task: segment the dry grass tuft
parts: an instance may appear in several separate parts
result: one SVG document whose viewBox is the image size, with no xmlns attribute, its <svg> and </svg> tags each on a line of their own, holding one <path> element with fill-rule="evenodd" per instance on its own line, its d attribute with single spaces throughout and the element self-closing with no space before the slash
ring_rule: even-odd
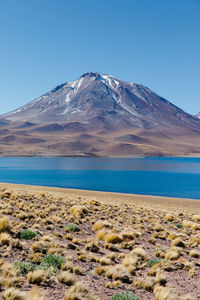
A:
<svg viewBox="0 0 200 300">
<path fill-rule="evenodd" d="M 115 244 L 120 243 L 122 242 L 122 238 L 119 234 L 113 233 L 109 232 L 111 233 L 107 233 L 105 237 L 105 241 L 108 243 L 112 243 Z"/>
<path fill-rule="evenodd" d="M 109 232 L 105 229 L 101 229 L 101 230 L 97 232 L 97 239 L 105 241 L 105 238 L 108 233 Z"/>
<path fill-rule="evenodd" d="M 8 246 L 9 245 L 11 241 L 11 237 L 10 234 L 6 233 L 7 232 L 2 232 L 0 235 L 0 245 L 7 245 Z"/>
<path fill-rule="evenodd" d="M 166 222 L 170 222 L 174 221 L 174 216 L 170 214 L 167 214 L 164 218 L 165 223 Z"/>
<path fill-rule="evenodd" d="M 34 284 L 40 284 L 46 280 L 46 272 L 43 270 L 36 270 L 29 272 L 27 276 L 27 279 L 29 283 Z"/>
<path fill-rule="evenodd" d="M 112 266 L 106 271 L 105 276 L 109 278 L 110 279 L 117 280 L 121 280 L 121 281 L 126 283 L 130 283 L 130 275 L 128 271 L 123 265 L 119 264 L 118 265 Z"/>
<path fill-rule="evenodd" d="M 200 214 L 195 214 L 197 215 L 193 215 L 192 218 L 193 221 L 197 221 L 200 222 Z"/>
<path fill-rule="evenodd" d="M 75 282 L 75 280 L 73 276 L 70 272 L 66 271 L 63 271 L 58 274 L 57 278 L 59 282 L 70 286 L 71 284 L 72 286 Z"/>
<path fill-rule="evenodd" d="M 0 218 L 0 233 L 5 232 L 10 232 L 11 228 L 10 222 L 8 218 L 6 217 L 2 217 L 4 218 Z"/>
<path fill-rule="evenodd" d="M 2 294 L 2 299 L 5 300 L 26 300 L 26 294 L 15 288 L 11 287 L 12 288 L 7 288 Z"/>
<path fill-rule="evenodd" d="M 140 247 L 136 247 L 136 248 L 132 250 L 131 254 L 133 254 L 138 255 L 136 256 L 143 258 L 141 259 L 146 259 L 147 258 L 147 254 L 145 250 L 144 249 Z"/>
<path fill-rule="evenodd" d="M 154 292 L 153 291 L 155 285 L 155 281 L 154 278 L 143 278 L 135 277 L 133 284 L 134 288 L 137 289 L 143 289 L 150 292 Z"/>
<path fill-rule="evenodd" d="M 90 242 L 85 245 L 85 249 L 90 251 L 93 252 L 98 252 L 100 249 L 98 245 L 95 241 L 92 241 Z"/>
<path fill-rule="evenodd" d="M 93 226 L 93 230 L 98 231 L 102 229 L 103 228 L 107 228 L 111 227 L 109 223 L 110 222 L 104 221 L 97 221 Z"/>
<path fill-rule="evenodd" d="M 125 231 L 122 231 L 120 235 L 121 235 L 122 239 L 126 241 L 131 241 L 135 240 L 135 236 L 134 236 L 133 232 L 127 230 L 123 230 Z"/>
<path fill-rule="evenodd" d="M 165 273 L 161 271 L 160 271 L 156 273 L 155 282 L 160 285 L 165 285 L 167 282 L 167 278 Z"/>
<path fill-rule="evenodd" d="M 185 242 L 180 238 L 177 238 L 173 240 L 171 244 L 172 247 L 180 247 L 185 248 L 186 246 Z"/>
<path fill-rule="evenodd" d="M 193 300 L 195 299 L 188 295 L 181 296 L 175 293 L 174 292 L 173 290 L 167 287 L 156 286 L 154 289 L 155 300 Z"/>
<path fill-rule="evenodd" d="M 67 292 L 64 298 L 64 300 L 96 300 L 100 300 L 99 297 L 96 296 L 91 293 L 85 285 L 84 283 L 78 282 L 77 281 L 76 285 L 73 285 Z"/>
<path fill-rule="evenodd" d="M 77 205 L 75 205 L 71 207 L 70 210 L 70 211 L 75 218 L 83 218 L 86 213 L 87 215 L 87 209 L 83 206 Z"/>
<path fill-rule="evenodd" d="M 28 294 L 28 300 L 44 300 L 45 294 L 46 294 L 45 291 L 36 287 L 33 287 Z"/>
<path fill-rule="evenodd" d="M 200 257 L 200 251 L 196 250 L 194 250 L 194 249 L 190 251 L 189 254 L 191 257 L 198 258 Z"/>
<path fill-rule="evenodd" d="M 175 247 L 173 248 L 171 248 L 167 250 L 165 255 L 165 259 L 170 260 L 175 260 L 179 258 L 181 254 L 180 250 Z"/>
</svg>

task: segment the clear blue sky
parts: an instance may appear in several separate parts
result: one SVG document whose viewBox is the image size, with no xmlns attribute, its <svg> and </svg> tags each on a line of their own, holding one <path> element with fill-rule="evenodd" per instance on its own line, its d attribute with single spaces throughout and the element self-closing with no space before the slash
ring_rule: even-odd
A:
<svg viewBox="0 0 200 300">
<path fill-rule="evenodd" d="M 124 80 L 144 84 L 159 94 L 188 112 L 194 114 L 200 111 L 200 0 L 78 0 L 74 1 L 62 0 L 0 0 L 0 113 L 4 113 L 25 104 L 61 83 L 73 80 L 85 73 L 91 71 L 110 74 Z"/>
</svg>

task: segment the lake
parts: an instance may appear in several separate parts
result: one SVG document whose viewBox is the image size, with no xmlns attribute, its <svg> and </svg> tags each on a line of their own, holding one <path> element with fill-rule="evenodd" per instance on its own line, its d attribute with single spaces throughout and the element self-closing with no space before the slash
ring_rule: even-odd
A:
<svg viewBox="0 0 200 300">
<path fill-rule="evenodd" d="M 28 157 L 22 158 L 0 157 L 0 182 L 36 185 L 70 188 L 105 191 L 150 195 L 154 195 L 200 199 L 200 158 L 150 158 L 152 157 L 144 158 L 50 158 Z"/>
</svg>

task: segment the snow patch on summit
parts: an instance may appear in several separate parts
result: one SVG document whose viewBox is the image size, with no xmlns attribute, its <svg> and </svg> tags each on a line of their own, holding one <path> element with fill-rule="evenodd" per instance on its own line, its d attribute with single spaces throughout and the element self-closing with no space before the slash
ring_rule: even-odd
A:
<svg viewBox="0 0 200 300">
<path fill-rule="evenodd" d="M 73 81 L 72 80 L 71 87 L 72 88 L 73 88 L 75 93 L 76 92 L 77 92 L 81 85 L 84 79 L 85 78 L 80 78 L 80 79 Z"/>
<path fill-rule="evenodd" d="M 111 75 L 104 74 L 100 76 L 102 81 L 112 90 L 114 91 L 111 94 L 113 98 L 114 98 L 117 103 L 121 103 L 121 100 L 120 95 L 118 91 L 119 82 Z"/>
<path fill-rule="evenodd" d="M 113 76 L 109 75 L 104 75 L 100 76 L 103 78 L 101 80 L 111 88 L 115 90 L 116 92 L 119 85 L 119 83 Z"/>
<path fill-rule="evenodd" d="M 196 117 L 200 119 L 200 111 L 196 116 Z"/>
<path fill-rule="evenodd" d="M 111 75 L 104 74 L 100 76 L 102 77 L 104 82 L 110 86 L 115 90 L 118 88 L 119 84 L 119 82 Z"/>
<path fill-rule="evenodd" d="M 70 82 L 68 82 L 68 83 L 70 89 L 66 96 L 65 103 L 66 103 L 70 102 L 71 98 L 70 98 L 73 94 L 77 92 L 81 86 L 84 79 L 85 78 L 80 78 L 80 79 Z"/>
</svg>

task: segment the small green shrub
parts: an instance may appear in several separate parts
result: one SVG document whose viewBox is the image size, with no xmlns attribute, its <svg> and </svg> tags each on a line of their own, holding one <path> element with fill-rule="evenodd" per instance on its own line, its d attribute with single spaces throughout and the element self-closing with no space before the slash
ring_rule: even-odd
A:
<svg viewBox="0 0 200 300">
<path fill-rule="evenodd" d="M 124 294 L 118 293 L 116 294 L 111 297 L 110 300 L 140 300 L 140 297 L 139 297 L 135 295 L 130 292 L 131 293 L 122 293 Z"/>
<path fill-rule="evenodd" d="M 30 230 L 29 229 L 21 231 L 19 235 L 20 239 L 30 240 L 37 236 L 38 233 Z"/>
<path fill-rule="evenodd" d="M 14 268 L 17 272 L 17 273 L 21 275 L 25 275 L 30 271 L 41 269 L 47 271 L 49 276 L 54 276 L 58 274 L 60 272 L 61 264 L 67 260 L 62 256 L 56 255 L 52 255 L 52 254 L 44 257 L 42 262 L 38 265 L 39 264 L 34 264 L 30 262 L 14 262 Z"/>
<path fill-rule="evenodd" d="M 37 266 L 37 269 L 42 269 L 46 271 L 47 271 L 49 277 L 54 276 L 56 276 L 60 271 L 61 266 L 66 260 L 63 256 L 50 254 L 51 255 L 46 255 L 43 259 L 43 260 L 40 265 Z"/>
<path fill-rule="evenodd" d="M 66 260 L 63 256 L 51 254 L 47 255 L 46 255 L 43 259 L 42 263 L 40 265 L 41 267 L 48 268 L 52 267 L 58 269 L 58 271 L 61 267 L 62 263 L 64 263 Z"/>
<path fill-rule="evenodd" d="M 182 224 L 178 223 L 177 223 L 174 225 L 178 228 L 182 228 L 184 226 Z"/>
<path fill-rule="evenodd" d="M 152 267 L 154 265 L 159 263 L 161 261 L 158 259 L 149 259 L 147 262 L 148 267 Z"/>
<path fill-rule="evenodd" d="M 70 223 L 66 225 L 65 228 L 68 228 L 69 231 L 75 232 L 79 232 L 80 230 L 80 228 L 75 224 Z"/>
<path fill-rule="evenodd" d="M 32 271 L 36 269 L 36 265 L 30 262 L 14 262 L 14 268 L 17 272 L 18 274 L 25 275 L 30 271 Z"/>
</svg>

